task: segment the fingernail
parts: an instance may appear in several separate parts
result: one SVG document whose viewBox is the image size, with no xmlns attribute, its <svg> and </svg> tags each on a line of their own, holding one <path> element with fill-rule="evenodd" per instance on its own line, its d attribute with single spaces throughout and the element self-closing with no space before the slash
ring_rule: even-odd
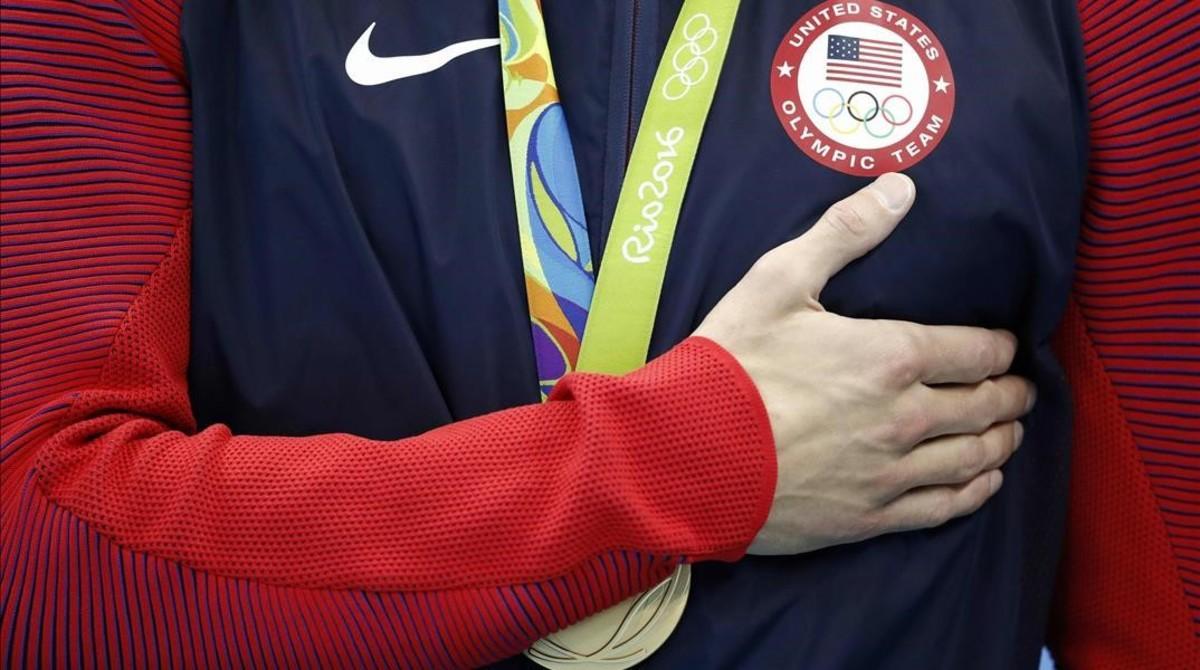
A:
<svg viewBox="0 0 1200 670">
<path fill-rule="evenodd" d="M 1030 412 L 1036 403 L 1037 395 L 1037 391 L 1036 387 L 1029 381 L 1029 392 L 1024 410 L 1025 413 Z"/>
<path fill-rule="evenodd" d="M 895 212 L 903 211 L 912 200 L 915 190 L 913 183 L 907 176 L 897 173 L 889 173 L 878 178 L 871 186 L 871 190 L 875 192 L 883 205 L 890 211 Z"/>
<path fill-rule="evenodd" d="M 1003 474 L 998 470 L 994 470 L 990 478 L 989 487 L 992 494 L 999 490 L 1003 481 Z"/>
<path fill-rule="evenodd" d="M 1014 440 L 1014 450 L 1018 449 L 1021 445 L 1023 440 L 1024 430 L 1022 423 L 1018 422 L 1014 426 L 1013 436 Z"/>
</svg>

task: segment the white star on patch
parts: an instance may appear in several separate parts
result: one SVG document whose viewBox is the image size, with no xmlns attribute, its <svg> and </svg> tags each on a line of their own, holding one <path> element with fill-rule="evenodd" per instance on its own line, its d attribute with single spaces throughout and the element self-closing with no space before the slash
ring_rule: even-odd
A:
<svg viewBox="0 0 1200 670">
<path fill-rule="evenodd" d="M 776 67 L 779 72 L 779 76 L 784 77 L 791 77 L 792 73 L 795 68 L 786 62 L 784 62 L 780 65 L 776 66 Z"/>
<path fill-rule="evenodd" d="M 946 81 L 943 76 L 939 76 L 939 79 L 933 81 L 936 88 L 936 92 L 944 93 L 947 92 L 951 82 Z"/>
</svg>

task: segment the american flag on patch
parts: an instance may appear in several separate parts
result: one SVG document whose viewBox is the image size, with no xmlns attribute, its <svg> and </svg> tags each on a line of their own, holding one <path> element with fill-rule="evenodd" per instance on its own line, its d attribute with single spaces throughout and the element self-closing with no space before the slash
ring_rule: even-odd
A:
<svg viewBox="0 0 1200 670">
<path fill-rule="evenodd" d="M 902 64 L 903 48 L 900 42 L 885 41 L 835 35 L 829 35 L 828 40 L 826 71 L 827 81 L 861 83 L 900 88 L 902 80 Z"/>
</svg>

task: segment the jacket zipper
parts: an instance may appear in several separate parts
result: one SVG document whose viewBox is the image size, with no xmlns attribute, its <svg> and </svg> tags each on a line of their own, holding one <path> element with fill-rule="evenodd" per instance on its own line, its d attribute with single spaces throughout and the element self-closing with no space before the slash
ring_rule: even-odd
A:
<svg viewBox="0 0 1200 670">
<path fill-rule="evenodd" d="M 643 44 L 651 34 L 655 23 L 656 7 L 641 0 L 620 0 L 612 3 L 616 24 L 612 47 L 613 68 L 609 80 L 610 106 L 606 121 L 605 181 L 600 216 L 593 220 L 597 223 L 592 234 L 593 258 L 598 270 L 603 264 L 603 253 L 623 178 L 631 155 L 639 120 L 638 100 L 650 86 L 645 69 L 654 49 L 653 44 Z"/>
<path fill-rule="evenodd" d="M 634 135 L 634 116 L 636 76 L 638 59 L 638 25 L 641 6 L 640 0 L 632 0 L 631 11 L 630 52 L 630 62 L 627 93 L 625 147 L 625 160 L 626 166 L 631 157 Z"/>
</svg>

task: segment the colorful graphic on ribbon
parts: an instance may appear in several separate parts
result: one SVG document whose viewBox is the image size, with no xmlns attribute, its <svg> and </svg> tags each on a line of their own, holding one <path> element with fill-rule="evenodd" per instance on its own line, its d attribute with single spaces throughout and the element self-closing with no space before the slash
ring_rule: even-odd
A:
<svg viewBox="0 0 1200 670">
<path fill-rule="evenodd" d="M 595 284 L 593 266 L 574 156 L 552 69 L 538 0 L 500 0 L 499 9 L 503 85 L 518 224 L 540 390 L 544 398 L 561 377 L 575 368 Z"/>
</svg>

